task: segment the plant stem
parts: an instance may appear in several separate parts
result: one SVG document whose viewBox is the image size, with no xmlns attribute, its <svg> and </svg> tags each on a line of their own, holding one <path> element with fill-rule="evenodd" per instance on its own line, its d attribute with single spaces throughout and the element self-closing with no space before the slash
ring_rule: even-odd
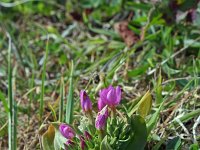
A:
<svg viewBox="0 0 200 150">
<path fill-rule="evenodd" d="M 6 33 L 9 40 L 8 55 L 8 103 L 9 107 L 8 120 L 9 125 L 8 130 L 9 135 L 8 136 L 9 140 L 8 144 L 9 142 L 9 150 L 16 150 L 17 144 L 16 140 L 17 134 L 16 128 L 17 124 L 17 120 L 16 107 L 17 107 L 15 102 L 13 98 L 13 91 L 12 78 L 12 74 L 11 57 L 11 38 L 9 34 L 10 33 Z"/>
<path fill-rule="evenodd" d="M 46 67 L 48 52 L 48 45 L 49 37 L 47 33 L 47 40 L 46 44 L 45 57 L 43 65 L 42 74 L 42 83 L 41 88 L 40 103 L 40 107 L 39 111 L 40 117 L 40 122 L 41 124 L 43 114 L 44 104 L 44 95 L 45 89 L 44 85 L 45 87 L 44 83 L 45 81 Z"/>
<path fill-rule="evenodd" d="M 99 137 L 101 141 L 104 139 L 105 135 L 105 131 L 103 130 L 99 130 Z"/>
<path fill-rule="evenodd" d="M 71 124 L 72 122 L 73 107 L 73 73 L 74 69 L 73 60 L 71 63 L 71 68 L 70 79 L 69 92 L 67 101 L 66 110 L 66 117 L 65 119 L 66 123 Z"/>
<path fill-rule="evenodd" d="M 61 78 L 60 89 L 60 98 L 59 111 L 59 121 L 62 122 L 63 120 L 63 111 L 64 107 L 63 109 L 64 103 L 64 84 L 63 77 Z"/>
</svg>

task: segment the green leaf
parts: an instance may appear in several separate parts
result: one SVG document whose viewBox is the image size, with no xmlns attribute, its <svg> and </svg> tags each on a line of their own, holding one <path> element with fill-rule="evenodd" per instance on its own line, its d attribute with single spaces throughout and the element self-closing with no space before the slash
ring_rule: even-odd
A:
<svg viewBox="0 0 200 150">
<path fill-rule="evenodd" d="M 73 114 L 73 107 L 74 103 L 73 92 L 74 91 L 73 86 L 73 81 L 74 67 L 73 60 L 71 63 L 71 69 L 69 85 L 69 90 L 67 102 L 66 109 L 66 119 L 65 117 L 66 123 L 70 124 L 71 122 L 72 124 Z"/>
<path fill-rule="evenodd" d="M 152 97 L 150 92 L 148 90 L 147 93 L 144 95 L 139 103 L 140 103 L 138 108 L 137 113 L 144 118 L 147 116 L 151 109 L 152 103 Z"/>
<path fill-rule="evenodd" d="M 125 3 L 128 8 L 132 10 L 137 10 L 138 9 L 144 11 L 149 11 L 150 10 L 152 6 L 146 3 L 144 3 L 130 2 L 129 1 Z"/>
<path fill-rule="evenodd" d="M 149 66 L 150 65 L 144 65 L 142 66 L 141 66 L 132 70 L 128 71 L 128 76 L 131 77 L 135 77 L 141 75 L 145 73 Z"/>
<path fill-rule="evenodd" d="M 8 133 L 8 127 L 7 114 L 5 113 L 1 113 L 0 118 L 0 137 L 2 137 L 6 134 Z"/>
<path fill-rule="evenodd" d="M 132 118 L 131 123 L 131 127 L 134 134 L 130 141 L 130 142 L 126 148 L 126 150 L 133 150 L 134 147 L 134 150 L 143 150 L 146 144 L 147 140 L 147 130 L 145 121 L 141 116 L 137 115 L 136 115 Z"/>
<path fill-rule="evenodd" d="M 54 150 L 54 146 L 53 143 L 55 135 L 55 129 L 53 125 L 51 125 L 47 128 L 49 129 L 43 134 L 42 139 L 42 145 L 44 150 Z"/>
<path fill-rule="evenodd" d="M 164 137 L 166 138 L 161 139 L 157 144 L 153 146 L 152 150 L 160 150 L 161 149 L 161 145 L 166 142 L 164 141 L 168 138 Z"/>
<path fill-rule="evenodd" d="M 66 143 L 67 139 L 64 137 L 62 135 L 59 130 L 56 129 L 55 132 L 54 146 L 54 150 L 58 150 L 65 149 L 65 147 L 64 143 Z"/>
<path fill-rule="evenodd" d="M 156 103 L 157 105 L 161 103 L 163 101 L 162 92 L 162 77 L 161 72 L 160 70 L 159 74 L 156 85 L 155 89 L 156 93 Z"/>
<path fill-rule="evenodd" d="M 167 143 L 166 150 L 179 150 L 181 145 L 181 141 L 180 137 L 176 137 L 174 138 Z"/>
<path fill-rule="evenodd" d="M 157 122 L 158 118 L 159 115 L 164 103 L 164 100 L 160 105 L 160 106 L 157 110 L 152 116 L 148 123 L 147 122 L 147 127 L 148 135 L 149 135 L 152 129 L 153 129 Z"/>
<path fill-rule="evenodd" d="M 91 31 L 95 33 L 101 34 L 109 36 L 113 38 L 119 38 L 119 35 L 112 30 L 107 30 L 103 29 L 95 28 L 92 27 L 90 23 L 89 26 L 88 26 Z"/>
<path fill-rule="evenodd" d="M 128 116 L 131 117 L 133 114 L 134 113 L 137 111 L 140 115 L 141 114 L 145 115 L 147 113 L 148 114 L 151 108 L 151 106 L 152 100 L 151 95 L 148 94 L 150 94 L 149 91 L 141 98 L 141 100 L 128 112 Z M 144 104 L 146 107 L 145 108 L 145 109 L 148 108 L 146 109 L 148 110 L 143 110 Z M 146 101 L 148 104 L 146 105 Z M 146 100 L 147 98 L 147 101 Z"/>
<path fill-rule="evenodd" d="M 194 144 L 190 145 L 190 148 L 188 149 L 193 150 L 199 150 L 199 147 L 197 142 L 196 144 Z"/>
<path fill-rule="evenodd" d="M 190 112 L 185 114 L 178 119 L 182 122 L 185 122 L 199 115 L 200 115 L 200 109 L 195 109 L 197 110 L 194 110 Z M 175 117 L 172 122 L 174 125 L 177 125 L 178 123 Z"/>
<path fill-rule="evenodd" d="M 173 75 L 181 72 L 181 70 L 178 70 L 171 68 L 166 64 L 164 64 L 162 68 L 164 72 L 168 75 Z"/>
<path fill-rule="evenodd" d="M 113 150 L 109 144 L 107 138 L 107 136 L 105 136 L 101 143 L 100 148 L 100 150 Z"/>
<path fill-rule="evenodd" d="M 9 112 L 8 103 L 7 103 L 5 94 L 0 91 L 0 101 L 2 101 L 4 108 L 7 113 Z"/>
</svg>

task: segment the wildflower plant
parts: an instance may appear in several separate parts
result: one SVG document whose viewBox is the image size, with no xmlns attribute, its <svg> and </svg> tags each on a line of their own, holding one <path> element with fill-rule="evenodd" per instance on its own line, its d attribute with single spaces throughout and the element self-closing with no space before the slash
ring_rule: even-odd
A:
<svg viewBox="0 0 200 150">
<path fill-rule="evenodd" d="M 70 125 L 63 122 L 52 122 L 47 131 L 43 134 L 42 139 L 43 148 L 46 150 L 56 149 L 57 150 L 63 149 L 84 150 L 90 149 L 95 150 L 119 150 L 124 149 L 128 150 L 137 149 L 143 149 L 146 143 L 148 135 L 153 127 L 151 123 L 151 119 L 145 119 L 150 110 L 152 98 L 150 93 L 145 94 L 138 103 L 136 108 L 135 106 L 130 110 L 128 110 L 126 105 L 121 104 L 122 102 L 122 91 L 119 86 L 115 87 L 111 86 L 100 90 L 97 99 L 96 103 L 91 104 L 93 103 L 85 90 L 81 90 L 80 95 L 80 105 L 84 115 L 84 117 L 80 117 L 80 120 L 78 120 L 78 124 L 75 123 Z M 147 124 L 145 120 L 148 120 L 149 124 Z M 144 105 L 147 101 L 148 106 Z M 96 112 L 95 110 L 96 106 L 98 108 Z M 97 106 L 94 105 L 97 104 Z"/>
</svg>

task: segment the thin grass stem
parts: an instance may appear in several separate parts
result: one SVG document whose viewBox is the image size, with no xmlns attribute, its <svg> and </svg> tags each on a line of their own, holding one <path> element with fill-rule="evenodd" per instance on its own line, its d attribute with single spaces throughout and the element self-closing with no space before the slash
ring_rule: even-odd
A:
<svg viewBox="0 0 200 150">
<path fill-rule="evenodd" d="M 71 70 L 70 77 L 69 92 L 67 101 L 66 110 L 66 117 L 65 119 L 66 123 L 70 124 L 72 121 L 72 119 L 73 115 L 72 117 L 73 111 L 73 75 L 74 69 L 73 60 L 71 63 Z"/>
<path fill-rule="evenodd" d="M 63 117 L 64 103 L 64 84 L 63 77 L 61 77 L 60 88 L 60 98 L 59 111 L 59 121 L 62 122 L 63 121 Z"/>
<path fill-rule="evenodd" d="M 44 108 L 44 95 L 45 89 L 44 85 L 45 79 L 46 70 L 46 66 L 48 54 L 49 49 L 48 48 L 49 37 L 47 33 L 46 49 L 45 52 L 45 57 L 43 65 L 42 76 L 41 92 L 40 99 L 40 107 L 39 111 L 40 117 L 40 122 L 41 122 L 43 114 Z"/>
</svg>

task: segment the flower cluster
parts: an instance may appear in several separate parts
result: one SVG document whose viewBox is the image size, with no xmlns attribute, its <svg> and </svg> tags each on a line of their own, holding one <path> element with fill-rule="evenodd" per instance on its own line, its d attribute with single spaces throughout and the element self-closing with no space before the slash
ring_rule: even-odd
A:
<svg viewBox="0 0 200 150">
<path fill-rule="evenodd" d="M 99 111 L 97 117 L 96 116 L 95 127 L 99 130 L 100 130 L 104 129 L 106 122 L 106 121 L 108 117 L 108 110 L 106 106 L 110 107 L 112 111 L 113 110 L 114 110 L 116 106 L 120 103 L 121 99 L 121 89 L 118 85 L 115 89 L 114 87 L 110 85 L 109 87 L 101 90 L 100 89 L 98 101 L 97 103 L 98 105 L 98 109 Z M 82 110 L 87 113 L 87 112 L 92 110 L 92 104 L 90 99 L 86 92 L 83 89 L 80 93 L 80 99 Z"/>
<path fill-rule="evenodd" d="M 118 86 L 115 88 L 111 86 L 108 86 L 110 87 L 100 90 L 99 95 L 100 97 L 98 101 L 98 107 L 100 111 L 105 105 L 107 105 L 111 108 L 113 108 L 119 104 L 121 100 L 121 90 L 119 86 Z"/>
<path fill-rule="evenodd" d="M 59 129 L 61 134 L 67 139 L 66 143 L 65 143 L 67 147 L 73 147 L 75 144 L 76 143 L 72 140 L 75 138 L 76 134 L 75 132 L 69 125 L 62 123 L 61 125 L 60 123 Z M 86 130 L 84 133 L 85 138 L 84 137 L 80 135 L 79 138 L 80 142 L 80 146 L 82 150 L 84 150 L 86 146 L 85 141 L 85 139 L 87 140 L 91 140 L 92 138 L 92 137 Z"/>
<path fill-rule="evenodd" d="M 92 125 L 95 126 L 96 130 L 101 134 L 100 137 L 103 138 L 104 136 L 102 134 L 106 127 L 107 121 L 108 116 L 109 118 L 109 111 L 110 109 L 112 113 L 114 112 L 117 105 L 119 105 L 119 104 L 121 100 L 121 89 L 118 85 L 115 89 L 114 87 L 110 85 L 109 87 L 104 89 L 100 90 L 99 94 L 98 103 L 97 101 L 98 107 L 98 111 L 95 122 L 91 121 Z M 87 91 L 81 90 L 80 95 L 80 101 L 81 107 L 84 113 L 89 116 L 89 119 L 93 120 L 92 111 L 92 103 L 89 97 L 86 92 Z M 76 135 L 74 131 L 70 126 L 65 124 L 61 124 L 59 128 L 59 129 L 61 133 L 67 140 L 66 145 L 69 146 L 73 146 L 74 144 L 73 139 Z M 89 132 L 85 131 L 84 134 L 84 136 L 80 135 L 78 137 L 80 142 L 80 146 L 82 150 L 84 150 L 86 146 L 86 140 L 88 141 L 92 139 L 92 137 Z"/>
<path fill-rule="evenodd" d="M 92 104 L 89 97 L 88 97 L 87 93 L 83 90 L 81 90 L 80 95 L 81 106 L 83 111 L 86 112 L 93 110 L 92 109 Z"/>
<path fill-rule="evenodd" d="M 75 136 L 75 132 L 74 131 L 69 125 L 62 123 L 61 125 L 60 123 L 59 129 L 61 134 L 67 139 L 66 144 L 67 146 L 71 146 L 74 145 L 73 139 Z"/>
</svg>

